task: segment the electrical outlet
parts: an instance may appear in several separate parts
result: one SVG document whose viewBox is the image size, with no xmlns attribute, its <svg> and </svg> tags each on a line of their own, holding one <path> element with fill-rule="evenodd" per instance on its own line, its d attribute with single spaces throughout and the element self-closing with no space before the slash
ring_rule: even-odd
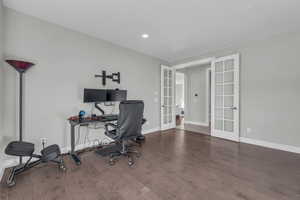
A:
<svg viewBox="0 0 300 200">
<path fill-rule="evenodd" d="M 248 128 L 246 129 L 247 133 L 251 133 L 252 131 L 252 129 L 250 128 Z"/>
</svg>

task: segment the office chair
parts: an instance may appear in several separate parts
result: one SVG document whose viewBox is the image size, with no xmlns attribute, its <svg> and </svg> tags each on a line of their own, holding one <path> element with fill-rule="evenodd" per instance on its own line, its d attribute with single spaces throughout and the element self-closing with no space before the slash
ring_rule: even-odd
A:
<svg viewBox="0 0 300 200">
<path fill-rule="evenodd" d="M 130 148 L 133 147 L 129 145 L 129 141 L 133 140 L 140 136 L 141 132 L 143 119 L 144 105 L 143 101 L 131 100 L 127 100 L 129 101 L 124 101 L 120 102 L 119 109 L 119 114 L 117 124 L 109 123 L 105 123 L 105 134 L 112 139 L 115 140 L 116 145 L 114 151 L 109 152 L 110 159 L 109 164 L 114 165 L 117 157 L 124 156 L 128 156 L 128 165 L 131 166 L 134 164 L 134 160 L 131 154 L 135 154 L 137 158 L 141 155 L 139 152 Z M 109 127 L 114 128 L 109 131 Z"/>
</svg>

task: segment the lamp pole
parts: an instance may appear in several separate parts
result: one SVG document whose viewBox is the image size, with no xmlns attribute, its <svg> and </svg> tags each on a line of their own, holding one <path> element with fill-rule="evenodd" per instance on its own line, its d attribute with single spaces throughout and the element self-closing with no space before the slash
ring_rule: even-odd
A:
<svg viewBox="0 0 300 200">
<path fill-rule="evenodd" d="M 23 73 L 25 73 L 30 67 L 34 65 L 33 63 L 20 60 L 15 60 L 7 59 L 6 62 L 10 65 L 18 72 L 19 72 L 19 141 L 22 142 L 23 140 Z M 21 166 L 22 162 L 22 156 L 20 156 L 19 159 L 19 163 Z"/>
<path fill-rule="evenodd" d="M 19 72 L 19 141 L 23 141 L 23 125 L 22 121 L 23 115 L 23 72 Z M 22 162 L 22 156 L 20 156 L 19 159 L 19 163 L 21 166 Z"/>
</svg>

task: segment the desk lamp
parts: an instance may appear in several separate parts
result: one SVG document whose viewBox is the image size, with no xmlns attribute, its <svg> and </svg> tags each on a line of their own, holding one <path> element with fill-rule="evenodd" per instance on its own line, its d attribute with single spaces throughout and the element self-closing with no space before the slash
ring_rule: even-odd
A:
<svg viewBox="0 0 300 200">
<path fill-rule="evenodd" d="M 22 114 L 23 106 L 23 75 L 30 67 L 34 65 L 34 64 L 29 62 L 17 60 L 6 60 L 7 63 L 13 67 L 14 67 L 15 70 L 19 72 L 19 110 L 19 141 L 21 141 L 23 140 L 22 129 L 22 121 L 23 121 L 22 117 L 23 113 Z M 22 157 L 21 155 L 19 161 L 21 165 L 22 163 Z"/>
</svg>

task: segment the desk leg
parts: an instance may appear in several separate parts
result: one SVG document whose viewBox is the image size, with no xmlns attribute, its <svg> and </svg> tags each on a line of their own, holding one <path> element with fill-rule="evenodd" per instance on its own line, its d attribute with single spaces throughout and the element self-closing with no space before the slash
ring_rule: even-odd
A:
<svg viewBox="0 0 300 200">
<path fill-rule="evenodd" d="M 70 154 L 72 159 L 73 159 L 76 164 L 76 165 L 80 165 L 81 163 L 81 161 L 78 155 L 76 154 L 75 149 L 75 126 L 73 125 L 71 125 L 71 150 Z"/>
</svg>

